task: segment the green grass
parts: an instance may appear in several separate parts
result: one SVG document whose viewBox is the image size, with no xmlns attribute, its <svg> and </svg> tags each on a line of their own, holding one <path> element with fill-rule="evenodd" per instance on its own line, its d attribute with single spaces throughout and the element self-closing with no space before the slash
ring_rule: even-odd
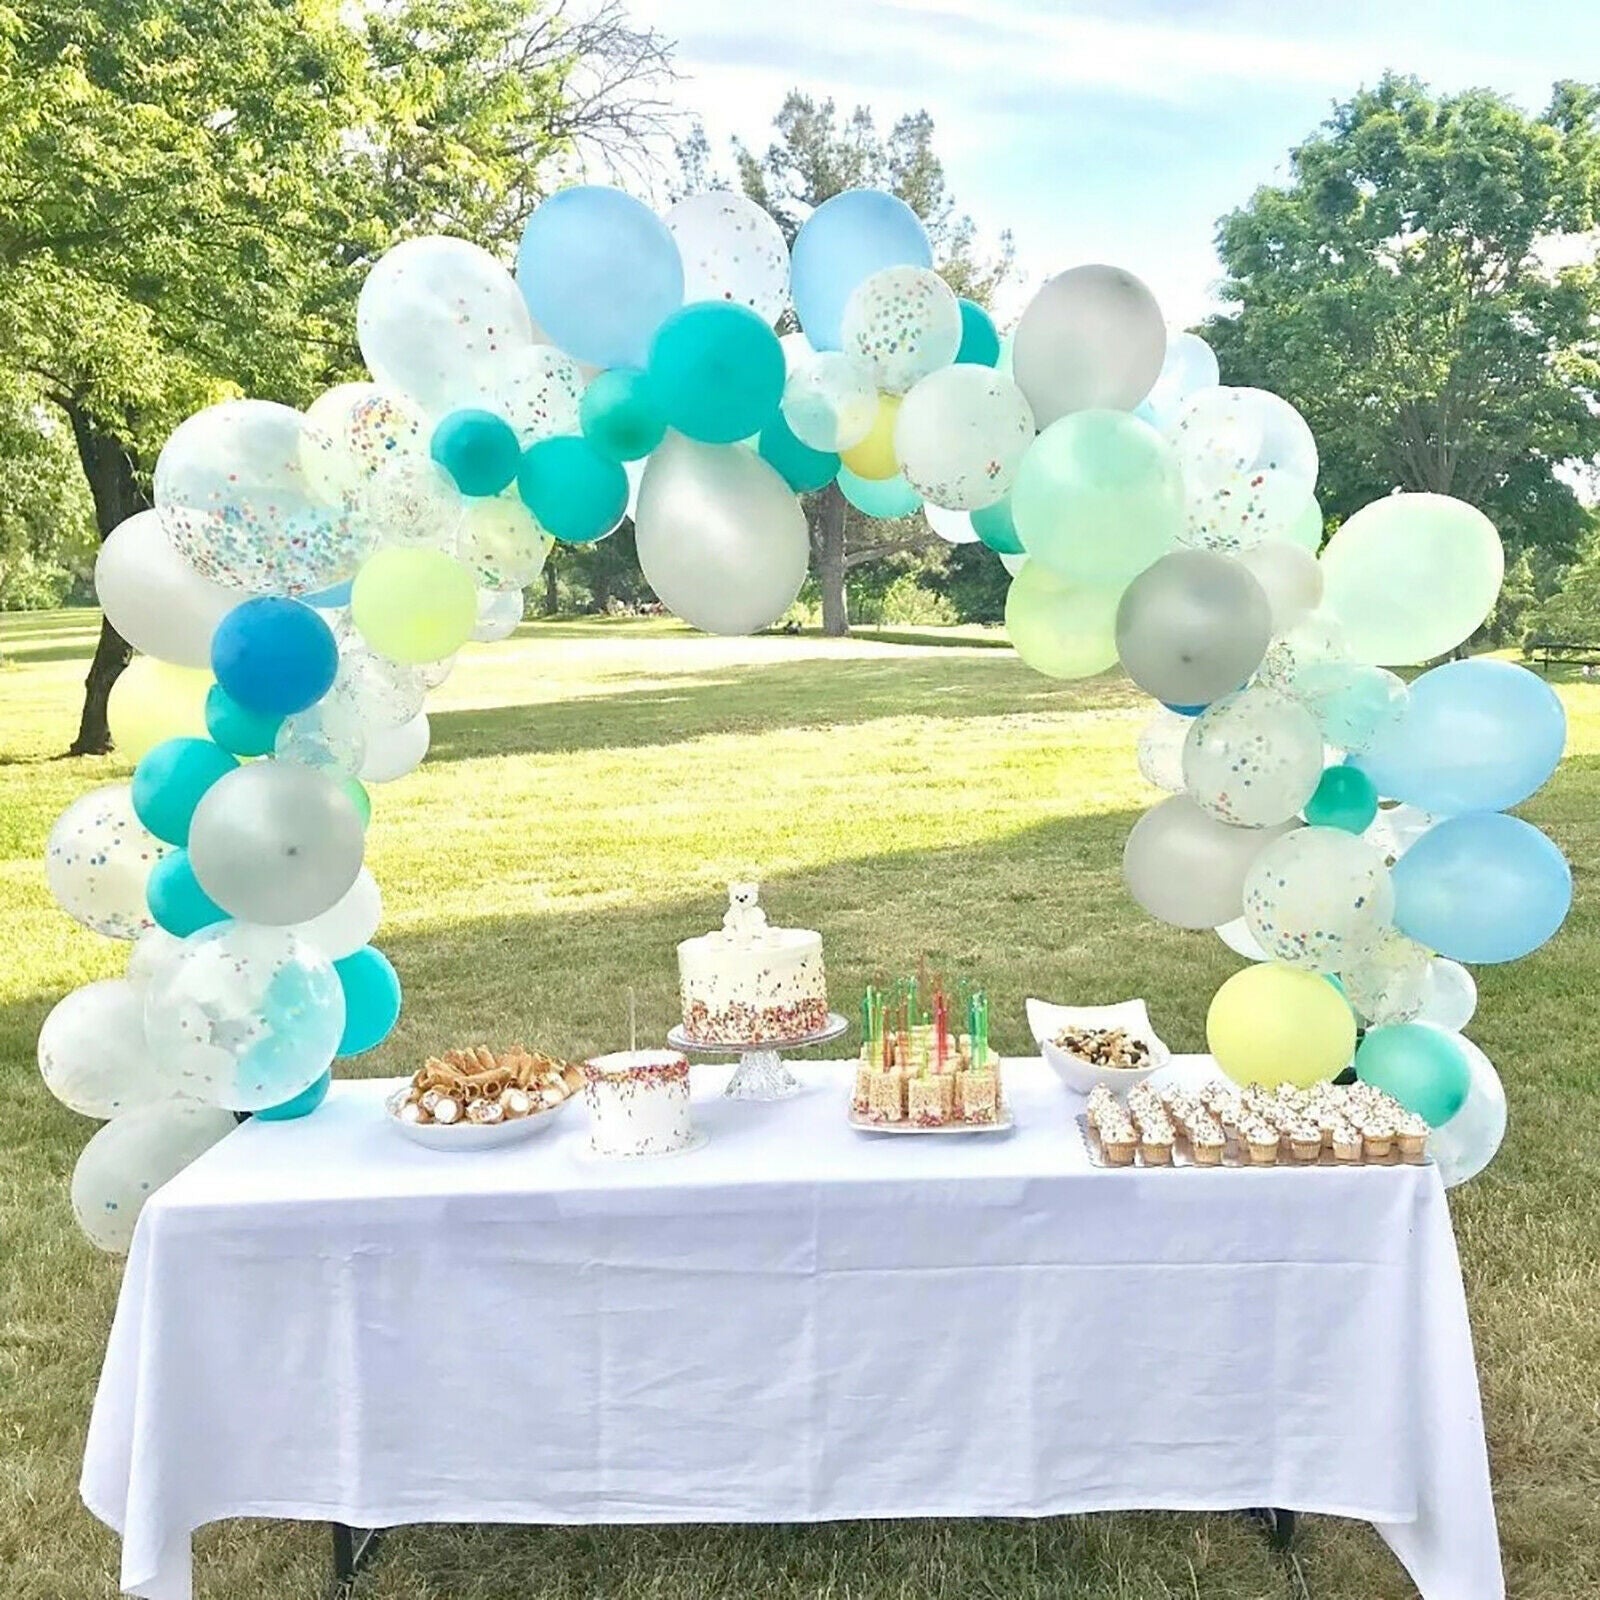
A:
<svg viewBox="0 0 1600 1600">
<path fill-rule="evenodd" d="M 715 923 L 729 874 L 757 867 L 774 917 L 824 929 L 835 997 L 846 1004 L 872 974 L 929 960 L 986 977 L 1001 1049 L 1024 1047 L 1023 996 L 1153 997 L 1157 1025 L 1178 1048 L 1198 1048 L 1208 996 L 1237 963 L 1216 940 L 1160 928 L 1129 903 L 1117 880 L 1122 837 L 1153 795 L 1136 775 L 1132 746 L 1145 703 L 1118 681 L 1053 687 L 980 635 L 955 641 L 706 640 L 665 621 L 534 623 L 500 646 L 470 649 L 436 700 L 433 756 L 418 774 L 376 791 L 369 857 L 387 896 L 381 942 L 403 974 L 408 1006 L 396 1035 L 362 1069 L 393 1074 L 449 1042 L 522 1039 L 568 1053 L 615 1046 L 626 1027 L 626 985 L 637 988 L 641 1028 L 659 1035 L 673 1018 L 673 941 Z M 1496 1166 L 1452 1200 L 1474 1318 L 1511 1596 L 1519 1600 L 1574 1600 L 1600 1593 L 1600 1190 L 1593 1139 L 1580 1132 L 1600 1087 L 1590 1036 L 1598 915 L 1586 888 L 1600 848 L 1600 686 L 1565 681 L 1573 750 L 1557 780 L 1527 810 L 1572 857 L 1581 894 L 1561 939 L 1523 964 L 1481 971 L 1482 1009 L 1471 1031 L 1501 1068 L 1512 1106 L 1511 1135 Z M 115 758 L 63 762 L 96 616 L 76 611 L 0 621 L 0 898 L 8 951 L 0 967 L 0 1252 L 0 1593 L 23 1600 L 86 1600 L 115 1592 L 116 1542 L 75 1500 L 83 1433 L 120 1271 L 78 1239 L 66 1200 L 73 1159 L 93 1128 L 42 1092 L 32 1058 L 38 1023 L 66 988 L 119 970 L 126 951 L 75 927 L 49 902 L 39 858 L 50 822 L 76 793 L 127 771 Z M 372 1600 L 748 1600 L 757 1596 L 874 1600 L 1058 1597 L 1391 1600 L 1412 1590 L 1370 1529 L 1313 1518 L 1285 1564 L 1238 1518 L 1122 1515 L 1039 1523 L 861 1524 L 815 1528 L 603 1530 L 411 1529 L 394 1535 L 363 1587 Z M 312 1600 L 324 1579 L 325 1529 L 241 1522 L 197 1540 L 197 1592 L 205 1600 Z"/>
</svg>

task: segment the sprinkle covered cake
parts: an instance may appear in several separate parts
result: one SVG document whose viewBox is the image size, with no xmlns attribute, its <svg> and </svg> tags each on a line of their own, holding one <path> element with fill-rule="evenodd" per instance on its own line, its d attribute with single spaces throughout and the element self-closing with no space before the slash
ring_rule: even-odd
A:
<svg viewBox="0 0 1600 1600">
<path fill-rule="evenodd" d="M 828 1016 L 821 936 L 812 930 L 771 927 L 758 903 L 759 886 L 749 882 L 729 885 L 729 907 L 720 930 L 683 941 L 677 946 L 684 1035 L 695 1043 L 741 1045 L 798 1039 L 825 1030 Z"/>
<path fill-rule="evenodd" d="M 585 1096 L 591 1118 L 591 1147 L 597 1155 L 616 1157 L 663 1155 L 688 1148 L 694 1143 L 688 1061 L 677 1052 L 665 1050 L 630 1050 L 603 1055 L 584 1062 Z"/>
</svg>

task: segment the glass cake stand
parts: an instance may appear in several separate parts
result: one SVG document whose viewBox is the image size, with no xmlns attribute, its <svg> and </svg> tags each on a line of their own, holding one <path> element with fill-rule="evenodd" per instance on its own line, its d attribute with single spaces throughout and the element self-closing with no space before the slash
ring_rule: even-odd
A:
<svg viewBox="0 0 1600 1600">
<path fill-rule="evenodd" d="M 801 1084 L 782 1059 L 782 1052 L 822 1044 L 838 1038 L 847 1031 L 849 1024 L 841 1014 L 829 1013 L 824 1029 L 805 1036 L 779 1041 L 768 1040 L 755 1043 L 703 1043 L 689 1039 L 680 1024 L 668 1033 L 668 1046 L 685 1053 L 710 1056 L 740 1054 L 740 1063 L 724 1092 L 728 1098 L 755 1101 L 770 1101 L 791 1097 L 800 1091 Z"/>
</svg>

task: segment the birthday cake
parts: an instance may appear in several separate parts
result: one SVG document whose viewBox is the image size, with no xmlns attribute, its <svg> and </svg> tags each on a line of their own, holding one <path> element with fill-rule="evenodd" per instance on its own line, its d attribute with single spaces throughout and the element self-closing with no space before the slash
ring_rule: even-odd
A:
<svg viewBox="0 0 1600 1600">
<path fill-rule="evenodd" d="M 591 1120 L 591 1147 L 598 1156 L 633 1157 L 669 1154 L 690 1147 L 696 1140 L 691 1116 L 689 1066 L 684 1056 L 669 1050 L 616 1051 L 584 1062 L 585 1096 Z"/>
<path fill-rule="evenodd" d="M 821 936 L 816 931 L 771 927 L 758 901 L 759 885 L 747 882 L 729 885 L 729 907 L 720 930 L 686 940 L 677 945 L 684 1037 L 701 1044 L 749 1045 L 797 1039 L 825 1030 L 828 1016 Z"/>
</svg>

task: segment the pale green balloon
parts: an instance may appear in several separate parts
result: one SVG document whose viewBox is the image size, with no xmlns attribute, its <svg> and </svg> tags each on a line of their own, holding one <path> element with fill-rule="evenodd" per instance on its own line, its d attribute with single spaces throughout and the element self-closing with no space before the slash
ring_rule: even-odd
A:
<svg viewBox="0 0 1600 1600">
<path fill-rule="evenodd" d="M 1174 546 L 1185 520 L 1184 486 L 1175 451 L 1154 428 L 1127 412 L 1091 409 L 1066 414 L 1041 432 L 1024 457 L 1012 490 L 1013 518 L 1024 547 L 1037 563 L 1075 585 L 1117 592 Z"/>
<path fill-rule="evenodd" d="M 1296 518 L 1275 537 L 1304 548 L 1315 557 L 1321 546 L 1325 526 L 1322 510 L 1316 498 L 1312 497 Z"/>
<path fill-rule="evenodd" d="M 1036 560 L 1028 560 L 1015 575 L 1007 595 L 1005 627 L 1018 654 L 1026 664 L 1045 675 L 1060 679 L 1083 679 L 1107 670 L 1117 662 L 1115 627 L 1118 592 L 1068 584 Z"/>
</svg>

